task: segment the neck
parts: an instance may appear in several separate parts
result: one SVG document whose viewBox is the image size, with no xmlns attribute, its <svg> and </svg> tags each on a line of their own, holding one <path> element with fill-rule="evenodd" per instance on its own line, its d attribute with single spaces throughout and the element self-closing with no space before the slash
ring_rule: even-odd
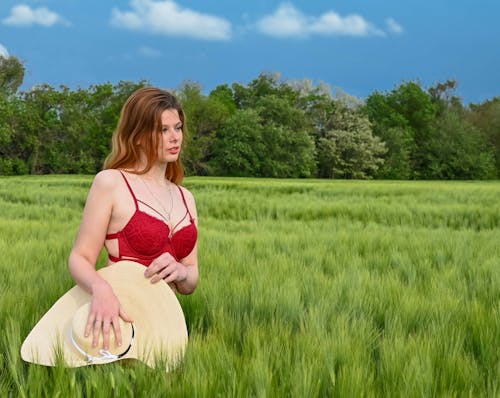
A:
<svg viewBox="0 0 500 398">
<path fill-rule="evenodd" d="M 159 185 L 163 185 L 167 182 L 165 177 L 166 173 L 167 163 L 153 165 L 151 169 L 141 176 L 154 183 Z M 136 170 L 143 170 L 145 167 L 145 163 L 143 164 L 139 164 Z"/>
<path fill-rule="evenodd" d="M 153 167 L 147 172 L 143 175 L 143 179 L 144 178 L 151 181 L 156 184 L 161 185 L 165 185 L 166 181 L 165 172 L 166 174 L 166 166 L 164 167 Z"/>
</svg>

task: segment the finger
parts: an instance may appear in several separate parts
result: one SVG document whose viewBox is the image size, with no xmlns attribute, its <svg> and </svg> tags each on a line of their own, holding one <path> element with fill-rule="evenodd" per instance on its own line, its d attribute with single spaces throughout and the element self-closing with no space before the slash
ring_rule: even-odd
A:
<svg viewBox="0 0 500 398">
<path fill-rule="evenodd" d="M 167 283 L 172 283 L 176 281 L 177 279 L 178 273 L 176 269 L 175 271 L 171 273 L 163 278 L 162 279 Z"/>
<path fill-rule="evenodd" d="M 133 319 L 127 314 L 125 312 L 122 308 L 120 308 L 119 315 L 124 321 L 129 322 L 133 322 Z"/>
<path fill-rule="evenodd" d="M 96 347 L 98 343 L 99 337 L 101 330 L 102 322 L 99 318 L 95 320 L 93 327 L 93 338 L 92 343 L 93 347 Z"/>
<path fill-rule="evenodd" d="M 144 274 L 146 277 L 150 277 L 152 276 L 164 267 L 165 261 L 160 260 L 160 258 L 157 258 L 147 267 Z"/>
<path fill-rule="evenodd" d="M 146 269 L 144 273 L 145 277 L 149 278 L 149 277 L 155 273 L 155 262 L 153 261 Z"/>
<path fill-rule="evenodd" d="M 171 276 L 175 271 L 174 267 L 173 267 L 170 265 L 169 265 L 163 269 L 159 272 L 151 279 L 151 283 L 156 283 L 161 280 Z"/>
<path fill-rule="evenodd" d="M 109 320 L 105 320 L 103 323 L 102 332 L 103 330 L 103 348 L 106 350 L 110 349 L 109 348 L 110 327 L 110 322 Z"/>
<path fill-rule="evenodd" d="M 181 263 L 177 262 L 173 263 L 175 264 L 172 272 L 164 278 L 163 278 L 167 283 L 174 282 L 181 282 L 187 279 L 188 273 L 186 266 L 185 266 Z"/>
<path fill-rule="evenodd" d="M 115 343 L 117 346 L 121 346 L 122 344 L 122 339 L 121 330 L 119 322 L 119 317 L 117 316 L 116 315 L 113 319 L 113 326 L 115 337 Z"/>
<path fill-rule="evenodd" d="M 173 256 L 169 253 L 164 253 L 159 257 L 154 260 L 153 261 L 147 268 L 144 273 L 146 277 L 149 277 L 153 275 L 165 267 L 173 261 L 175 260 Z"/>
<path fill-rule="evenodd" d="M 95 320 L 95 314 L 91 312 L 89 315 L 87 323 L 85 328 L 85 332 L 84 336 L 87 337 L 89 336 L 90 332 Z"/>
</svg>

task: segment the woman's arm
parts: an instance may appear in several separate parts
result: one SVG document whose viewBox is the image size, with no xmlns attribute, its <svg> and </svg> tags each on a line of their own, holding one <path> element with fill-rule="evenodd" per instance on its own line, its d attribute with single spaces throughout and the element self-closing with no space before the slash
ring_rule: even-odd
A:
<svg viewBox="0 0 500 398">
<path fill-rule="evenodd" d="M 85 335 L 88 336 L 93 327 L 93 345 L 96 346 L 102 329 L 105 350 L 109 348 L 109 336 L 111 325 L 114 327 L 117 343 L 121 345 L 121 335 L 119 327 L 119 315 L 126 321 L 131 321 L 129 317 L 124 313 L 110 285 L 96 273 L 95 265 L 98 257 L 103 247 L 113 205 L 113 195 L 115 184 L 114 170 L 106 170 L 97 174 L 90 189 L 84 210 L 82 220 L 75 243 L 69 257 L 69 272 L 80 287 L 92 294 L 91 312 L 86 326 Z"/>
<path fill-rule="evenodd" d="M 111 217 L 112 203 L 113 177 L 109 170 L 96 175 L 88 194 L 79 230 L 69 258 L 69 269 L 70 273 L 80 287 L 91 293 L 94 285 L 104 282 L 97 273 L 95 269 L 95 265 L 98 257 L 103 247 L 108 226 Z"/>
</svg>

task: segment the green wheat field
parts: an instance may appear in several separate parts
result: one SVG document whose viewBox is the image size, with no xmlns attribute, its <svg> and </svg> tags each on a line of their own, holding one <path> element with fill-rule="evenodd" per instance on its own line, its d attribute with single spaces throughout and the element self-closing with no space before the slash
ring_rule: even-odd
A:
<svg viewBox="0 0 500 398">
<path fill-rule="evenodd" d="M 179 297 L 191 337 L 183 364 L 169 374 L 134 361 L 75 369 L 25 364 L 20 357 L 20 345 L 31 329 L 56 300 L 75 284 L 67 271 L 67 260 L 77 229 L 92 176 L 27 176 L 0 178 L 0 397 L 335 397 L 500 397 L 500 182 L 423 182 L 288 180 L 212 178 L 191 177 L 184 181 L 197 200 L 200 227 L 199 248 L 200 284 L 193 295 Z M 105 264 L 104 252 L 97 266 Z"/>
</svg>

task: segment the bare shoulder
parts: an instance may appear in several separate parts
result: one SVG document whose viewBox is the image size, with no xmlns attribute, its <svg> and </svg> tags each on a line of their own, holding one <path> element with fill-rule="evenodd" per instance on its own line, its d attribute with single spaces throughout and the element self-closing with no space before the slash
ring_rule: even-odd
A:
<svg viewBox="0 0 500 398">
<path fill-rule="evenodd" d="M 179 187 L 182 191 L 186 200 L 189 204 L 195 204 L 195 200 L 193 195 L 188 189 L 183 186 L 178 185 L 180 186 Z"/>
<path fill-rule="evenodd" d="M 178 185 L 181 190 L 185 198 L 188 208 L 192 215 L 196 218 L 197 213 L 195 201 L 193 194 L 186 188 L 182 186 Z"/>
<path fill-rule="evenodd" d="M 115 203 L 119 186 L 118 183 L 120 176 L 119 170 L 102 170 L 95 175 L 92 184 L 88 193 L 87 199 L 85 207 L 84 218 L 95 220 L 100 218 L 100 217 L 109 221 L 109 216 Z"/>
<path fill-rule="evenodd" d="M 94 176 L 93 186 L 99 190 L 103 190 L 112 191 L 117 185 L 117 183 L 121 177 L 120 172 L 115 169 L 107 169 L 101 171 L 97 173 L 95 177 Z"/>
</svg>

